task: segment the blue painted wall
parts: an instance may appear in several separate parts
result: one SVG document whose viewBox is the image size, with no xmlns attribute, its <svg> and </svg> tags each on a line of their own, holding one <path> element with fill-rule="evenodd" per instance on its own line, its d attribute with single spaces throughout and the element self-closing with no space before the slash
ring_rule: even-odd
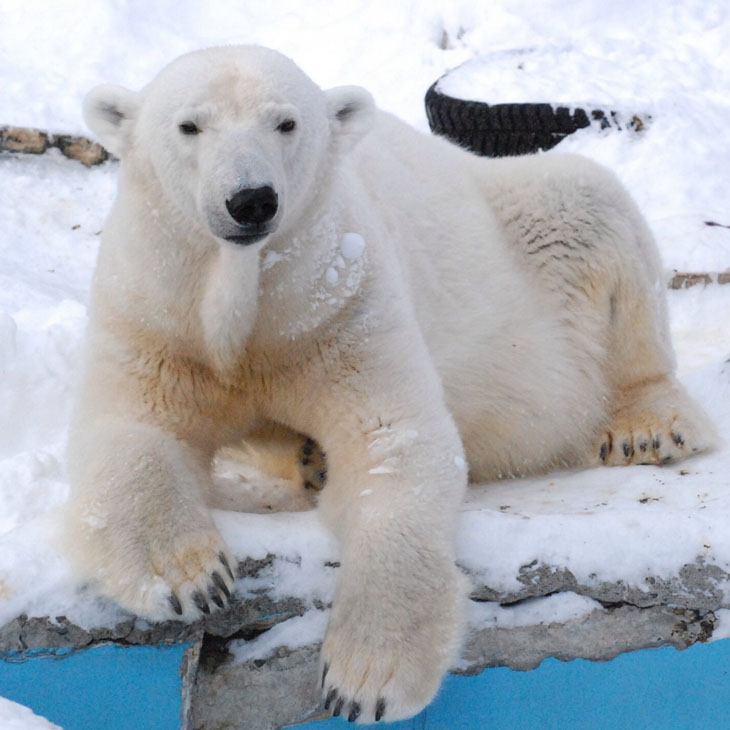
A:
<svg viewBox="0 0 730 730">
<path fill-rule="evenodd" d="M 182 682 L 179 669 L 186 644 L 165 647 L 123 647 L 107 645 L 76 652 L 27 652 L 22 655 L 0 655 L 6 661 L 0 661 L 0 695 L 24 705 L 67 730 L 179 730 Z"/>
<path fill-rule="evenodd" d="M 447 677 L 435 702 L 416 718 L 398 723 L 365 727 L 393 730 L 720 730 L 730 729 L 730 639 L 693 647 L 681 653 L 673 649 L 648 650 L 622 655 L 607 664 L 580 660 L 564 663 L 550 658 L 532 672 L 518 672 L 503 668 L 490 669 L 475 677 Z M 0 695 L 24 704 L 67 730 L 178 730 L 180 725 L 180 664 L 185 646 L 124 648 L 109 645 L 69 654 L 40 655 L 26 652 L 27 661 L 0 661 Z M 304 725 L 302 730 L 335 730 L 354 726 L 338 718 Z"/>
</svg>

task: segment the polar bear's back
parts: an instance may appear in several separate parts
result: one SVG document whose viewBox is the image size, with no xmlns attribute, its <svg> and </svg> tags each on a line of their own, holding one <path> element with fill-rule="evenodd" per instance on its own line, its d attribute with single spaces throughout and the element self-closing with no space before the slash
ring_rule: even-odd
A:
<svg viewBox="0 0 730 730">
<path fill-rule="evenodd" d="M 375 244 L 396 251 L 399 271 L 428 350 L 444 385 L 447 404 L 460 427 L 466 444 L 493 443 L 529 444 L 538 461 L 562 450 L 567 434 L 576 430 L 570 416 L 601 395 L 596 369 L 586 362 L 577 376 L 572 364 L 585 361 L 584 343 L 565 336 L 559 303 L 525 260 L 504 225 L 504 212 L 493 194 L 496 180 L 512 178 L 512 165 L 479 158 L 439 138 L 424 136 L 384 113 L 357 149 L 355 170 L 366 187 L 367 204 L 377 208 L 383 239 Z M 541 430 L 540 420 L 531 417 L 535 413 L 550 413 L 555 428 L 548 438 Z M 469 453 L 470 463 L 501 462 L 490 450 L 488 455 Z M 533 166 L 539 175 L 541 159 L 514 161 L 516 167 Z M 511 473 L 509 465 L 488 474 Z M 513 455 L 518 462 L 522 459 L 515 446 Z M 484 412 L 494 414 L 494 419 L 485 419 Z"/>
</svg>

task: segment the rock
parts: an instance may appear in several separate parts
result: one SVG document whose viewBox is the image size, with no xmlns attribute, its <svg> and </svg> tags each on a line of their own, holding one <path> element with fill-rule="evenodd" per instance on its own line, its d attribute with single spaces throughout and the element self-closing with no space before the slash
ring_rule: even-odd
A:
<svg viewBox="0 0 730 730">
<path fill-rule="evenodd" d="M 478 630 L 470 636 L 460 662 L 454 669 L 456 673 L 474 675 L 489 667 L 505 666 L 518 670 L 535 669 L 545 658 L 554 657 L 564 661 L 580 658 L 599 661 L 609 660 L 626 651 L 671 646 L 681 650 L 698 641 L 706 641 L 711 635 L 716 622 L 714 614 L 695 610 L 657 606 L 646 609 L 625 605 L 612 608 L 597 609 L 586 616 L 564 622 L 510 628 L 488 627 Z"/>
<path fill-rule="evenodd" d="M 211 730 L 215 728 L 258 730 L 274 730 L 312 718 L 322 711 L 320 689 L 318 679 L 319 646 L 306 646 L 291 650 L 284 648 L 265 660 L 254 659 L 237 665 L 229 659 L 215 666 L 205 663 L 205 642 L 204 641 L 192 702 L 192 728 Z"/>
</svg>

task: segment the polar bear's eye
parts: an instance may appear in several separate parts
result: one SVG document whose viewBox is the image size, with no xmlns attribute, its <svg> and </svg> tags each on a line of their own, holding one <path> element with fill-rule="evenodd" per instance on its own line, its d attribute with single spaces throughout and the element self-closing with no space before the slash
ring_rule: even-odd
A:
<svg viewBox="0 0 730 730">
<path fill-rule="evenodd" d="M 291 119 L 286 119 L 279 124 L 276 129 L 282 133 L 287 134 L 291 132 L 296 128 L 296 124 L 295 120 Z"/>
<path fill-rule="evenodd" d="M 178 128 L 182 134 L 187 135 L 196 135 L 201 131 L 195 123 L 190 121 L 187 121 L 180 124 Z"/>
</svg>

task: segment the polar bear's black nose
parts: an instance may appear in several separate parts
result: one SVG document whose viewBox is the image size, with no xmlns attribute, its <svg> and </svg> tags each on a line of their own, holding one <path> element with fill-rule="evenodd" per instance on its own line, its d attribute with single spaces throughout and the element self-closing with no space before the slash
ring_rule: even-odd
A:
<svg viewBox="0 0 730 730">
<path fill-rule="evenodd" d="M 276 214 L 278 207 L 278 195 L 269 185 L 257 188 L 244 188 L 235 193 L 231 199 L 226 201 L 226 208 L 234 220 L 241 225 L 259 225 L 270 221 Z"/>
</svg>

